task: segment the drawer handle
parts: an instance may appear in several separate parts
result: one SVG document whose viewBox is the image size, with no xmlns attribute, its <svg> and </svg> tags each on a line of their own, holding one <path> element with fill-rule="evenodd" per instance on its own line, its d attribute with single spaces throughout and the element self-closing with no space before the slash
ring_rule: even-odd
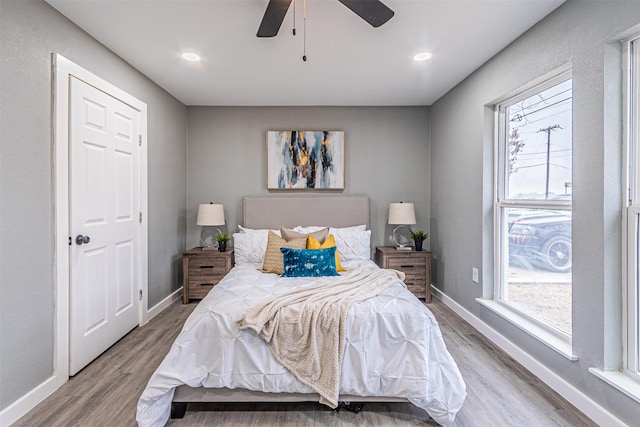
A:
<svg viewBox="0 0 640 427">
<path fill-rule="evenodd" d="M 198 285 L 201 286 L 208 286 L 213 287 L 214 285 L 215 284 L 207 283 L 202 283 Z"/>
<path fill-rule="evenodd" d="M 413 268 L 416 266 L 414 265 L 402 265 L 401 268 Z"/>
<path fill-rule="evenodd" d="M 201 269 L 212 269 L 215 267 L 213 266 L 200 266 Z"/>
</svg>

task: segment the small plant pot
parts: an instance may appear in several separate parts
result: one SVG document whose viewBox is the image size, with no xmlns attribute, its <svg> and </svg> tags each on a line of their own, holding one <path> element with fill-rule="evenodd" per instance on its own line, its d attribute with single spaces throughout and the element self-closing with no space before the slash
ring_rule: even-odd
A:
<svg viewBox="0 0 640 427">
<path fill-rule="evenodd" d="M 225 252 L 226 250 L 226 242 L 220 242 L 218 246 L 218 250 L 221 252 Z"/>
<path fill-rule="evenodd" d="M 415 243 L 415 250 L 418 251 L 422 251 L 423 246 L 423 242 L 421 241 L 416 240 Z"/>
</svg>

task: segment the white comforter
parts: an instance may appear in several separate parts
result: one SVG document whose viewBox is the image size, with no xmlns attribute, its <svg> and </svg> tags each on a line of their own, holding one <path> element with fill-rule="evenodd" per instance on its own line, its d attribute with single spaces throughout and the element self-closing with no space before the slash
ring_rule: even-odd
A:
<svg viewBox="0 0 640 427">
<path fill-rule="evenodd" d="M 166 357 L 150 379 L 138 403 L 137 420 L 140 426 L 162 426 L 167 422 L 175 387 L 184 384 L 194 387 L 237 388 L 268 392 L 313 393 L 312 389 L 298 380 L 276 360 L 263 340 L 253 330 L 240 330 L 238 324 L 240 318 L 257 305 L 294 288 L 316 284 L 333 278 L 282 278 L 274 274 L 260 273 L 258 265 L 244 264 L 235 267 L 198 305 L 188 319 Z M 466 395 L 464 383 L 455 363 L 447 351 L 435 318 L 427 308 L 407 290 L 400 280 L 376 297 L 354 305 L 350 310 L 346 328 L 346 339 L 341 378 L 340 393 L 364 396 L 402 397 L 427 411 L 432 418 L 442 425 L 452 422 Z M 369 268 L 378 268 L 372 261 L 366 261 Z M 356 267 L 345 263 L 347 269 Z"/>
</svg>

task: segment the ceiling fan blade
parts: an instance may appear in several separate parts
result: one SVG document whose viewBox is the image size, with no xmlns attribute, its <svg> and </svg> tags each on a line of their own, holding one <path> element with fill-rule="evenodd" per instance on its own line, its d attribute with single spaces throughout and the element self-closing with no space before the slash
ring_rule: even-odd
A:
<svg viewBox="0 0 640 427">
<path fill-rule="evenodd" d="M 276 36 L 289 8 L 292 0 L 269 0 L 269 2 L 266 9 L 261 23 L 257 33 L 257 37 L 272 37 Z"/>
<path fill-rule="evenodd" d="M 347 7 L 371 25 L 376 28 L 384 24 L 394 16 L 394 12 L 379 0 L 337 0 Z"/>
</svg>

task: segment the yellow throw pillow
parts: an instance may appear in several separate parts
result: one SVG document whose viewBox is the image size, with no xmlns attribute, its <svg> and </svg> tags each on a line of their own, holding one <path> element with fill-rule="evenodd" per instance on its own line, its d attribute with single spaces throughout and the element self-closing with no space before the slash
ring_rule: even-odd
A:
<svg viewBox="0 0 640 427">
<path fill-rule="evenodd" d="M 291 240 L 287 242 L 285 239 L 279 236 L 271 230 L 269 229 L 267 247 L 265 253 L 262 270 L 263 272 L 280 274 L 280 275 L 284 273 L 284 265 L 282 252 L 280 250 L 281 247 L 285 247 L 297 249 L 306 249 L 306 237 Z"/>
<path fill-rule="evenodd" d="M 307 238 L 307 249 L 323 249 L 337 246 L 336 245 L 335 240 L 333 235 L 331 234 L 325 239 L 324 243 L 321 244 L 314 236 L 310 234 Z M 336 265 L 336 271 L 341 272 L 347 271 L 341 266 L 339 255 L 336 247 L 335 257 Z"/>
</svg>

